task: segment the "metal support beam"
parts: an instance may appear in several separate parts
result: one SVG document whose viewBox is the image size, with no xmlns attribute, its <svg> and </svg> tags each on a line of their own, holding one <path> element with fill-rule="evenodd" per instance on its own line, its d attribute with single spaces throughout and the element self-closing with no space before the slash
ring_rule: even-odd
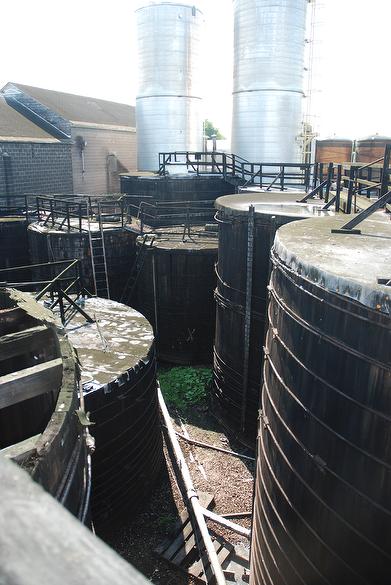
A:
<svg viewBox="0 0 391 585">
<path fill-rule="evenodd" d="M 357 214 L 356 216 L 339 229 L 333 229 L 331 233 L 353 233 L 350 231 L 376 211 L 387 204 L 391 199 L 391 190 L 377 200 L 370 206 L 366 209 Z M 355 233 L 360 233 L 360 230 L 356 230 Z"/>
</svg>

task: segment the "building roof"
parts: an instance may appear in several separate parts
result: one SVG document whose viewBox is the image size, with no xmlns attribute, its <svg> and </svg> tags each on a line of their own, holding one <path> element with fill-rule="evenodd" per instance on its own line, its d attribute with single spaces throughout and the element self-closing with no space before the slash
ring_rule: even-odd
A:
<svg viewBox="0 0 391 585">
<path fill-rule="evenodd" d="M 11 141 L 39 142 L 43 141 L 58 142 L 58 140 L 54 138 L 35 124 L 20 114 L 14 109 L 8 105 L 3 96 L 0 93 L 0 142 Z"/>
<path fill-rule="evenodd" d="M 83 96 L 77 95 L 15 83 L 8 83 L 3 89 L 14 86 L 61 116 L 65 119 L 74 122 L 82 122 L 103 125 L 135 127 L 136 123 L 135 118 L 135 107 L 129 105 Z"/>
</svg>

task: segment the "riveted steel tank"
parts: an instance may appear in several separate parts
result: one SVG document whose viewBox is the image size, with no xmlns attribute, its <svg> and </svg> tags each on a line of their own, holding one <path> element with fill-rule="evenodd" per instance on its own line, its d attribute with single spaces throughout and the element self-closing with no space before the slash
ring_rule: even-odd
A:
<svg viewBox="0 0 391 585">
<path fill-rule="evenodd" d="M 31 296 L 12 289 L 0 288 L 0 455 L 16 462 L 28 472 L 32 478 L 82 522 L 90 523 L 90 510 L 89 506 L 91 479 L 89 458 L 83 429 L 75 413 L 80 409 L 78 394 L 78 383 L 79 373 L 76 356 L 62 328 L 58 327 L 52 313 L 36 302 Z"/>
<path fill-rule="evenodd" d="M 309 220 L 284 226 L 277 232 L 272 253 L 273 268 L 270 281 L 269 326 L 265 341 L 264 382 L 262 393 L 262 413 L 259 426 L 257 471 L 251 557 L 251 585 L 324 584 L 386 585 L 390 582 L 391 562 L 391 508 L 389 495 L 391 483 L 391 319 L 389 254 L 391 235 L 390 217 L 380 212 L 358 226 L 362 235 L 331 232 L 341 227 L 350 217 Z"/>
<path fill-rule="evenodd" d="M 94 292 L 94 282 L 87 222 L 83 220 L 84 231 L 68 231 L 40 222 L 31 223 L 28 227 L 28 238 L 31 260 L 33 264 L 76 259 L 80 260 L 80 274 L 84 285 L 90 292 Z M 120 300 L 126 281 L 126 275 L 127 271 L 134 261 L 136 246 L 137 233 L 114 224 L 103 231 L 104 238 L 108 278 L 111 298 Z M 49 276 L 46 268 L 34 269 L 34 279 L 43 280 L 54 277 L 58 271 Z M 99 227 L 97 222 L 90 224 L 92 237 L 96 237 L 99 233 Z"/>
<path fill-rule="evenodd" d="M 203 121 L 201 91 L 201 40 L 203 25 L 203 16 L 200 10 L 193 6 L 182 3 L 158 2 L 147 4 L 137 10 L 138 67 L 139 75 L 136 112 L 137 130 L 138 170 L 143 171 L 157 170 L 159 163 L 158 154 L 162 152 L 202 150 Z"/>
<path fill-rule="evenodd" d="M 218 242 L 216 233 L 205 230 L 203 226 L 194 226 L 189 233 L 182 228 L 161 228 L 149 236 L 149 240 L 145 243 L 139 238 L 139 247 L 137 287 L 135 292 L 137 308 L 153 323 L 157 342 L 157 357 L 166 362 L 186 365 L 195 364 L 207 364 L 212 362 L 215 319 L 215 307 L 213 294 L 216 284 L 215 266 Z"/>
<path fill-rule="evenodd" d="M 151 492 L 162 467 L 163 455 L 157 396 L 155 347 L 152 328 L 146 319 L 136 310 L 114 301 L 100 298 L 87 298 L 83 304 L 83 309 L 96 319 L 96 323 L 88 323 L 78 313 L 67 326 L 68 337 L 77 350 L 82 369 L 82 377 L 85 405 L 92 423 L 90 430 L 95 439 L 96 449 L 92 461 L 93 468 L 92 511 L 94 523 L 101 526 L 124 513 L 137 511 Z"/>
<path fill-rule="evenodd" d="M 232 152 L 252 162 L 298 162 L 300 158 L 300 143 L 298 139 L 301 131 L 303 87 L 304 55 L 307 0 L 234 0 L 234 61 L 232 139 Z"/>
<path fill-rule="evenodd" d="M 131 206 L 131 212 L 139 217 L 144 214 L 146 224 L 156 227 L 167 225 L 177 225 L 187 220 L 187 212 L 190 212 L 192 224 L 197 224 L 212 220 L 214 215 L 213 205 L 216 198 L 223 195 L 235 193 L 236 188 L 234 184 L 221 175 L 208 174 L 204 175 L 179 174 L 160 176 L 140 176 L 123 174 L 121 178 L 121 192 L 126 195 L 126 200 Z"/>
<path fill-rule="evenodd" d="M 296 203 L 303 196 L 302 192 L 285 193 L 276 192 L 259 194 L 251 193 L 222 197 L 216 200 L 217 218 L 219 225 L 219 240 L 216 299 L 216 329 L 214 349 L 214 378 L 213 393 L 214 410 L 221 420 L 247 444 L 254 449 L 255 445 L 261 376 L 262 351 L 267 301 L 267 288 L 270 267 L 269 256 L 276 231 L 280 226 L 293 221 L 331 213 L 321 211 L 319 205 Z M 250 205 L 253 209 L 252 228 L 250 228 Z"/>
<path fill-rule="evenodd" d="M 0 247 L 1 251 L 0 260 L 0 269 L 19 266 L 25 266 L 29 264 L 29 257 L 27 233 L 27 222 L 25 217 L 21 216 L 4 216 L 0 218 Z M 12 282 L 19 282 L 27 277 L 25 271 L 13 271 L 11 272 L 3 272 L 0 280 Z"/>
</svg>

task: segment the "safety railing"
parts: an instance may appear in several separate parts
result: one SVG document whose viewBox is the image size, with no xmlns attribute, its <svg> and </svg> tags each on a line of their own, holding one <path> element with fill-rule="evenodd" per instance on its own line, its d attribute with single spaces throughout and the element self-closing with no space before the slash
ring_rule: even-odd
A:
<svg viewBox="0 0 391 585">
<path fill-rule="evenodd" d="M 36 213 L 35 199 L 27 195 L 11 197 L 0 196 L 0 217 L 22 217 L 29 221 L 35 219 Z"/>
<path fill-rule="evenodd" d="M 139 221 L 140 234 L 143 235 L 148 226 L 156 227 L 161 226 L 183 226 L 184 228 L 201 224 L 213 219 L 214 213 L 214 200 L 182 201 L 155 201 L 151 202 L 145 201 L 137 202 L 137 197 L 125 196 L 127 208 L 130 214 L 137 218 Z"/>
<path fill-rule="evenodd" d="M 174 166 L 176 171 L 180 168 L 187 172 L 191 172 L 197 175 L 208 174 L 218 174 L 228 181 L 233 181 L 238 185 L 245 186 L 254 185 L 262 188 L 267 187 L 272 183 L 276 189 L 284 190 L 284 188 L 302 186 L 309 189 L 313 165 L 306 163 L 290 163 L 272 162 L 266 163 L 260 162 L 256 163 L 247 161 L 238 155 L 216 151 L 179 151 L 159 154 L 159 175 L 167 175 Z"/>
<path fill-rule="evenodd" d="M 100 198 L 96 199 L 90 196 L 75 196 L 64 198 L 41 196 L 35 197 L 37 221 L 44 225 L 61 230 L 83 232 L 87 232 L 92 221 L 101 224 L 103 229 L 117 225 L 123 228 L 130 220 L 129 210 L 126 205 L 126 201 L 122 198 L 105 200 Z"/>
<path fill-rule="evenodd" d="M 0 269 L 0 285 L 35 293 L 34 297 L 38 301 L 46 297 L 48 298 L 48 305 L 51 310 L 58 306 L 61 320 L 64 325 L 69 320 L 75 311 L 81 313 L 87 321 L 93 322 L 93 320 L 78 303 L 80 298 L 92 296 L 90 292 L 85 288 L 80 268 L 80 260 L 73 259 L 21 266 Z"/>
</svg>

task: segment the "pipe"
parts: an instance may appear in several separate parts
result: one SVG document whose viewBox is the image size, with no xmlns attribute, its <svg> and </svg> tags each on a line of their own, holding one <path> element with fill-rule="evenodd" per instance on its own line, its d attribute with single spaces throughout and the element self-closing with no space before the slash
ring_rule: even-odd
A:
<svg viewBox="0 0 391 585">
<path fill-rule="evenodd" d="M 250 539 L 251 531 L 215 513 L 205 508 L 202 508 L 202 512 L 204 516 L 217 523 L 249 539 Z"/>
<path fill-rule="evenodd" d="M 193 484 L 188 467 L 182 452 L 167 408 L 158 383 L 157 393 L 160 409 L 166 426 L 168 435 L 183 482 L 185 486 L 187 498 L 191 507 L 209 558 L 210 564 L 213 570 L 217 585 L 226 585 L 226 581 L 207 527 L 203 511 L 204 510 L 199 501 L 198 496 Z"/>
<path fill-rule="evenodd" d="M 206 443 L 192 439 L 176 431 L 176 435 L 182 439 L 193 445 L 218 451 L 229 455 L 248 460 L 255 461 L 254 457 L 249 456 L 233 451 L 216 446 Z"/>
</svg>

